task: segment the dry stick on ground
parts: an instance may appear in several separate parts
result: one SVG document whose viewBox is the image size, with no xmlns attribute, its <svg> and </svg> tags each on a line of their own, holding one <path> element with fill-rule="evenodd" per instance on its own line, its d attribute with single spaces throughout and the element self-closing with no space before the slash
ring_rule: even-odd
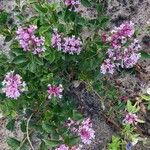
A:
<svg viewBox="0 0 150 150">
<path fill-rule="evenodd" d="M 27 121 L 27 125 L 26 129 L 27 135 L 27 139 L 29 143 L 32 150 L 34 150 L 34 148 L 30 139 L 29 134 L 29 123 L 33 115 L 32 113 L 31 115 Z"/>
<path fill-rule="evenodd" d="M 16 150 L 20 150 L 25 142 L 26 142 L 27 138 L 27 136 L 26 136 L 21 143 L 18 149 Z M 28 134 L 31 135 L 33 131 L 32 131 Z"/>
</svg>

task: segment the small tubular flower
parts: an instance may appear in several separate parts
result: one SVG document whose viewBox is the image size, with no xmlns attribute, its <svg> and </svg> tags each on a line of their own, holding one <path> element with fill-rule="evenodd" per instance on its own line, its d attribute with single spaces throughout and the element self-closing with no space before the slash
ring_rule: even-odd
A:
<svg viewBox="0 0 150 150">
<path fill-rule="evenodd" d="M 110 44 L 110 47 L 107 52 L 107 57 L 109 58 L 106 58 L 101 66 L 101 73 L 104 74 L 108 73 L 113 74 L 117 68 L 118 69 L 119 67 L 126 68 L 132 68 L 137 63 L 141 56 L 140 52 L 141 47 L 138 40 L 136 39 L 132 39 L 132 35 L 133 36 L 135 31 L 134 26 L 135 25 L 131 22 L 124 22 L 124 23 L 119 26 L 121 27 L 117 27 L 112 30 L 110 35 L 102 34 L 102 41 Z"/>
<path fill-rule="evenodd" d="M 82 143 L 86 144 L 90 144 L 95 137 L 95 132 L 92 127 L 92 122 L 90 118 L 86 118 L 81 122 L 82 121 L 77 121 L 73 120 L 70 118 L 68 118 L 67 122 L 66 120 L 66 125 L 74 135 L 78 135 L 80 138 Z M 82 145 L 80 145 L 76 148 L 78 149 L 81 149 Z"/>
<path fill-rule="evenodd" d="M 116 66 L 115 65 L 110 59 L 106 59 L 102 65 L 101 66 L 101 73 L 104 74 L 108 73 L 113 74 L 115 70 Z"/>
<path fill-rule="evenodd" d="M 64 41 L 62 46 L 62 50 L 64 53 L 75 54 L 80 54 L 82 47 L 82 43 L 80 39 L 81 38 L 77 38 L 74 36 L 70 37 L 68 37 L 64 38 Z"/>
<path fill-rule="evenodd" d="M 26 84 L 23 80 L 22 82 L 22 78 L 19 74 L 15 74 L 14 71 L 10 71 L 12 72 L 8 72 L 5 76 L 4 81 L 2 83 L 3 87 L 2 90 L 4 94 L 5 92 L 6 96 L 6 97 L 14 99 L 18 99 L 16 98 L 20 97 L 21 93 L 25 91 L 26 91 Z"/>
<path fill-rule="evenodd" d="M 137 115 L 133 113 L 127 113 L 124 120 L 123 121 L 124 123 L 129 124 L 137 124 L 138 120 L 139 120 Z"/>
<path fill-rule="evenodd" d="M 18 28 L 17 33 L 16 31 L 17 35 L 17 38 L 20 44 L 24 51 L 32 51 L 33 54 L 40 54 L 45 51 L 44 42 L 44 38 L 42 37 L 37 37 L 35 34 L 35 32 L 37 28 L 38 27 L 34 25 L 30 25 L 28 28 L 24 28 L 22 27 Z"/>
<path fill-rule="evenodd" d="M 54 150 L 69 150 L 69 147 L 64 144 L 61 145 L 57 148 Z"/>
<path fill-rule="evenodd" d="M 58 33 L 57 29 L 53 29 L 53 35 L 52 33 L 51 43 L 52 47 L 58 49 L 56 50 L 61 51 L 65 53 L 72 54 L 80 54 L 80 53 L 82 49 L 82 42 L 80 38 L 79 37 L 75 37 L 73 34 L 71 37 L 63 37 Z"/>
<path fill-rule="evenodd" d="M 87 125 L 84 125 L 79 127 L 78 135 L 80 136 L 81 140 L 84 144 L 90 144 L 93 138 L 94 140 L 95 136 L 95 132 L 92 128 Z"/>
<path fill-rule="evenodd" d="M 62 39 L 60 34 L 58 33 L 57 29 L 53 29 L 53 32 L 51 41 L 52 47 L 57 48 L 60 52 L 62 45 Z"/>
<path fill-rule="evenodd" d="M 80 4 L 80 1 L 78 0 L 64 0 L 65 5 L 69 8 L 70 11 L 78 11 L 78 8 Z"/>
<path fill-rule="evenodd" d="M 63 88 L 61 84 L 59 86 L 51 85 L 49 83 L 48 88 L 48 90 L 47 91 L 49 96 L 47 97 L 50 99 L 53 97 L 63 98 L 62 97 Z"/>
</svg>

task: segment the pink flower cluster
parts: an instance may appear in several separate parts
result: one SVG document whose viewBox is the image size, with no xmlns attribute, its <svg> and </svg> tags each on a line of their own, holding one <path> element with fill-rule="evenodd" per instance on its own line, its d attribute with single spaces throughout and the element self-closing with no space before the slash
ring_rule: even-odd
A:
<svg viewBox="0 0 150 150">
<path fill-rule="evenodd" d="M 92 123 L 90 119 L 88 118 L 89 119 L 85 119 L 80 123 L 78 120 L 77 122 L 71 119 L 68 119 L 67 124 L 68 127 L 70 127 L 71 131 L 76 134 L 80 137 L 82 142 L 85 144 L 90 144 L 95 137 L 95 132 L 92 127 Z"/>
<path fill-rule="evenodd" d="M 83 143 L 84 144 L 90 144 L 95 137 L 95 132 L 92 127 L 92 123 L 90 119 L 89 118 L 85 119 L 81 122 L 79 121 L 75 121 L 70 118 L 68 118 L 67 122 L 66 120 L 66 125 L 70 130 L 73 134 L 78 135 Z M 64 144 L 60 145 L 56 150 L 81 150 L 81 149 L 83 145 L 81 144 L 78 145 L 80 146 L 76 146 L 70 147 Z"/>
<path fill-rule="evenodd" d="M 47 91 L 49 96 L 47 97 L 50 99 L 53 97 L 63 98 L 62 97 L 63 88 L 61 84 L 58 86 L 53 85 L 49 84 L 48 86 L 48 90 Z"/>
<path fill-rule="evenodd" d="M 80 4 L 79 0 L 64 0 L 65 5 L 69 8 L 70 11 L 78 11 L 78 8 Z"/>
<path fill-rule="evenodd" d="M 81 140 L 84 144 L 90 144 L 93 138 L 94 140 L 95 136 L 95 132 L 92 127 L 92 123 L 91 123 L 90 119 L 86 119 L 86 121 L 85 119 L 79 127 L 78 134 L 80 136 Z"/>
<path fill-rule="evenodd" d="M 63 51 L 64 53 L 75 54 L 80 54 L 81 50 L 82 50 L 82 43 L 80 39 L 81 38 L 76 38 L 75 36 L 67 37 L 62 38 L 60 34 L 58 32 L 56 28 L 55 30 L 54 28 L 52 37 L 51 41 L 52 47 L 56 48 L 58 51 Z"/>
<path fill-rule="evenodd" d="M 24 51 L 32 51 L 33 54 L 40 54 L 45 51 L 44 42 L 44 38 L 42 37 L 37 37 L 35 34 L 35 32 L 37 28 L 37 26 L 33 25 L 31 25 L 27 28 L 21 28 L 23 27 L 18 28 L 17 33 L 16 31 L 17 35 L 17 38 Z"/>
<path fill-rule="evenodd" d="M 123 121 L 124 123 L 131 124 L 137 124 L 138 120 L 139 120 L 137 115 L 133 113 L 127 113 L 124 120 Z"/>
<path fill-rule="evenodd" d="M 108 73 L 113 74 L 116 69 L 120 67 L 125 68 L 132 68 L 137 62 L 141 56 L 139 52 L 139 50 L 141 49 L 141 45 L 140 47 L 138 40 L 134 39 L 133 41 L 132 39 L 135 31 L 134 26 L 135 25 L 131 22 L 124 22 L 124 23 L 119 26 L 121 27 L 118 27 L 113 30 L 112 30 L 110 35 L 103 34 L 102 37 L 102 41 L 110 44 L 111 48 L 109 48 L 107 52 L 108 58 L 105 60 L 101 66 L 101 73 L 104 74 Z"/>
<path fill-rule="evenodd" d="M 21 93 L 25 91 L 26 91 L 26 85 L 24 81 L 22 81 L 22 77 L 18 74 L 15 74 L 14 71 L 10 71 L 12 72 L 8 72 L 5 76 L 4 81 L 2 83 L 3 87 L 2 89 L 3 93 L 5 93 L 8 98 L 17 99 L 19 96 L 20 98 Z"/>
<path fill-rule="evenodd" d="M 76 146 L 71 147 L 71 148 L 64 144 L 61 145 L 57 148 L 54 150 L 81 150 L 80 147 L 76 147 Z"/>
</svg>

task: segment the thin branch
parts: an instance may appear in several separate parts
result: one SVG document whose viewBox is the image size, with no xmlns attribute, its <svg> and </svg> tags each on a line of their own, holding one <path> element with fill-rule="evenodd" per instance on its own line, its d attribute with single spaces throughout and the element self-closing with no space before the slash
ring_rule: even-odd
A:
<svg viewBox="0 0 150 150">
<path fill-rule="evenodd" d="M 27 135 L 27 139 L 29 143 L 32 150 L 34 150 L 34 148 L 30 139 L 29 134 L 29 123 L 31 119 L 31 118 L 33 115 L 32 113 L 31 115 L 27 121 L 27 125 L 26 129 Z"/>
</svg>

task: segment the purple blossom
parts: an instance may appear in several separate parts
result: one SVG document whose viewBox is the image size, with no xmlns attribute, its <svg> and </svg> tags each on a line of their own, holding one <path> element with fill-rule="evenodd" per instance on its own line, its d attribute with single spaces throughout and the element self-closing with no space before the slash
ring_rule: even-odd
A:
<svg viewBox="0 0 150 150">
<path fill-rule="evenodd" d="M 131 145 L 133 144 L 129 141 L 126 146 L 126 150 L 132 150 L 133 145 Z"/>
<path fill-rule="evenodd" d="M 60 34 L 58 33 L 57 29 L 54 29 L 53 32 L 51 41 L 52 47 L 56 48 L 60 51 L 62 47 L 62 39 Z"/>
<path fill-rule="evenodd" d="M 135 31 L 134 27 L 134 23 L 130 21 L 130 22 L 127 21 L 123 23 L 123 25 L 122 23 L 118 29 L 118 34 L 121 36 L 128 37 L 132 37 L 132 35 L 133 35 Z"/>
<path fill-rule="evenodd" d="M 115 70 L 116 67 L 115 64 L 114 65 L 110 59 L 106 59 L 101 66 L 101 73 L 104 74 L 108 73 L 113 74 Z"/>
<path fill-rule="evenodd" d="M 56 48 L 59 51 L 61 51 L 65 53 L 74 54 L 80 54 L 80 53 L 82 49 L 82 41 L 80 40 L 81 39 L 74 36 L 68 37 L 63 37 L 65 38 L 61 37 L 62 36 L 58 33 L 57 29 L 52 30 L 54 31 L 52 35 L 51 43 L 52 47 Z"/>
<path fill-rule="evenodd" d="M 82 49 L 82 43 L 80 39 L 81 38 L 77 38 L 74 36 L 70 37 L 68 37 L 64 38 L 64 41 L 62 46 L 62 50 L 64 53 L 75 54 L 80 54 L 80 53 Z"/>
<path fill-rule="evenodd" d="M 138 116 L 136 114 L 132 113 L 127 113 L 124 120 L 123 121 L 124 123 L 129 124 L 137 124 L 138 120 Z"/>
<path fill-rule="evenodd" d="M 25 91 L 26 91 L 26 85 L 24 81 L 22 81 L 22 77 L 18 74 L 15 74 L 14 71 L 10 71 L 12 72 L 8 72 L 5 76 L 3 83 L 2 81 L 3 86 L 2 90 L 4 94 L 5 92 L 6 96 L 6 97 L 14 99 L 18 99 L 16 98 L 20 97 L 21 93 Z"/>
<path fill-rule="evenodd" d="M 64 0 L 65 5 L 69 8 L 70 11 L 78 11 L 78 8 L 80 4 L 80 1 L 78 0 Z"/>
<path fill-rule="evenodd" d="M 95 132 L 92 127 L 92 123 L 90 119 L 90 118 L 85 119 L 81 122 L 72 120 L 73 119 L 69 118 L 66 123 L 67 126 L 73 134 L 78 135 L 83 143 L 86 144 L 90 144 L 95 137 Z"/>
<path fill-rule="evenodd" d="M 39 37 L 35 36 L 35 32 L 37 28 L 37 26 L 32 25 L 27 28 L 21 28 L 23 27 L 18 28 L 17 33 L 16 31 L 17 35 L 17 38 L 24 51 L 32 51 L 33 54 L 40 54 L 45 51 L 44 44 L 44 39 L 43 37 Z"/>
<path fill-rule="evenodd" d="M 54 150 L 69 150 L 69 147 L 64 144 L 61 145 L 57 148 Z"/>
<path fill-rule="evenodd" d="M 130 56 L 123 58 L 123 60 L 125 68 L 131 68 L 136 64 L 139 59 L 140 59 L 141 55 L 140 53 L 132 53 Z"/>
<path fill-rule="evenodd" d="M 95 136 L 95 132 L 92 128 L 87 125 L 83 125 L 79 127 L 78 135 L 80 136 L 81 140 L 84 144 L 90 144 L 92 141 L 93 138 L 94 140 Z"/>
<path fill-rule="evenodd" d="M 49 84 L 48 86 L 48 90 L 47 91 L 49 95 L 48 97 L 50 100 L 52 96 L 55 97 L 62 98 L 62 96 L 63 88 L 61 84 L 59 86 L 51 85 Z"/>
<path fill-rule="evenodd" d="M 102 38 L 104 42 L 110 43 L 110 46 L 112 46 L 108 49 L 107 54 L 108 57 L 101 66 L 101 72 L 104 74 L 108 73 L 113 74 L 115 70 L 121 66 L 123 68 L 132 68 L 137 62 L 140 58 L 141 56 L 139 52 L 141 48 L 141 47 L 137 39 L 131 40 L 133 39 L 131 39 L 135 31 L 134 26 L 135 25 L 131 22 L 125 22 L 123 24 L 111 31 L 111 35 L 109 36 L 105 34 L 101 35 L 103 36 Z"/>
</svg>

